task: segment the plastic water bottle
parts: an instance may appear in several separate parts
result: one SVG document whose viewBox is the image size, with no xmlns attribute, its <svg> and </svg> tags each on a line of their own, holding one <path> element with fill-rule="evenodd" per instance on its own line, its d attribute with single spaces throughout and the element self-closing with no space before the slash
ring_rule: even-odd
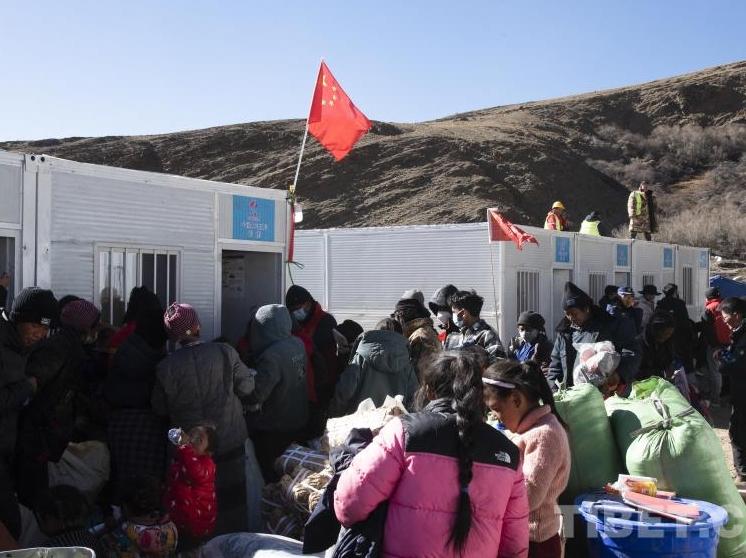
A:
<svg viewBox="0 0 746 558">
<path fill-rule="evenodd" d="M 184 444 L 184 436 L 185 438 L 184 431 L 180 428 L 173 428 L 168 431 L 168 438 L 171 443 L 177 446 L 180 446 Z"/>
</svg>

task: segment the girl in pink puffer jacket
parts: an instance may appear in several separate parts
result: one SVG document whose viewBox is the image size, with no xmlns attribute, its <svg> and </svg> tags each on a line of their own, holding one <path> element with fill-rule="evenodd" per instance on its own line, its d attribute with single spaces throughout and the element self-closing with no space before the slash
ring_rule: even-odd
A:
<svg viewBox="0 0 746 558">
<path fill-rule="evenodd" d="M 389 502 L 383 541 L 383 556 L 420 558 L 465 556 L 511 558 L 528 556 L 528 504 L 518 448 L 501 433 L 486 424 L 481 370 L 475 357 L 467 353 L 442 353 L 424 373 L 422 392 L 429 401 L 423 412 L 394 419 L 386 425 L 372 443 L 354 458 L 349 468 L 342 473 L 334 497 L 335 514 L 342 524 L 348 527 L 365 519 L 383 500 Z"/>
</svg>

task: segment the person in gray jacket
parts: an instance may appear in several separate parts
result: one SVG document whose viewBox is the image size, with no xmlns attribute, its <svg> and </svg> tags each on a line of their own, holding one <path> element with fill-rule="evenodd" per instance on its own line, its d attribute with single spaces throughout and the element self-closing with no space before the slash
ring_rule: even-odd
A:
<svg viewBox="0 0 746 558">
<path fill-rule="evenodd" d="M 306 371 L 306 352 L 302 341 L 292 335 L 292 321 L 289 311 L 285 306 L 275 304 L 259 307 L 251 326 L 251 342 L 257 374 L 255 391 L 250 398 L 253 412 L 248 415 L 247 419 L 259 462 L 265 481 L 269 482 L 276 477 L 273 468 L 273 461 L 294 441 L 298 441 L 306 427 L 309 416 L 309 401 Z"/>
<path fill-rule="evenodd" d="M 498 358 L 505 358 L 505 350 L 498 334 L 487 322 L 480 317 L 484 299 L 473 291 L 458 291 L 451 297 L 450 302 L 452 309 L 452 319 L 455 326 L 460 330 L 456 333 L 450 334 L 446 340 L 445 350 L 458 350 L 471 345 L 479 345 L 487 351 L 491 362 L 493 362 Z"/>
<path fill-rule="evenodd" d="M 358 338 L 350 363 L 340 377 L 330 407 L 330 416 L 340 416 L 355 412 L 360 402 L 368 398 L 372 399 L 376 406 L 380 406 L 387 396 L 404 395 L 406 407 L 412 399 L 419 385 L 410 357 L 407 340 L 402 334 L 400 325 L 396 320 L 389 318 L 378 323 L 375 330 L 368 331 Z"/>
<path fill-rule="evenodd" d="M 244 417 L 244 403 L 254 390 L 254 372 L 244 365 L 235 349 L 224 343 L 200 343 L 200 323 L 197 313 L 191 305 L 175 303 L 165 312 L 164 321 L 170 339 L 178 343 L 181 347 L 160 362 L 156 369 L 156 380 L 151 401 L 154 412 L 169 417 L 170 426 L 187 430 L 199 425 L 210 424 L 215 426 L 218 440 L 214 458 L 216 465 L 216 488 L 218 504 L 218 514 L 215 534 L 245 530 L 247 524 L 244 469 L 244 444 L 248 434 Z"/>
</svg>

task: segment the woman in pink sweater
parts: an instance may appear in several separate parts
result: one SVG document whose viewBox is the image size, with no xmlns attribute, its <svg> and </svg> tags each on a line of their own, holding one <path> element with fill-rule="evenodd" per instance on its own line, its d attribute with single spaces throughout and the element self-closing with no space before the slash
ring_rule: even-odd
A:
<svg viewBox="0 0 746 558">
<path fill-rule="evenodd" d="M 562 420 L 557 413 L 552 392 L 539 366 L 531 361 L 522 364 L 514 361 L 503 361 L 488 367 L 483 376 L 485 401 L 488 407 L 495 412 L 500 420 L 512 434 L 512 440 L 520 450 L 522 458 L 522 468 L 527 489 L 530 512 L 529 517 L 529 558 L 560 558 L 562 551 L 560 532 L 560 511 L 557 505 L 557 499 L 567 485 L 571 459 L 568 438 Z"/>
</svg>

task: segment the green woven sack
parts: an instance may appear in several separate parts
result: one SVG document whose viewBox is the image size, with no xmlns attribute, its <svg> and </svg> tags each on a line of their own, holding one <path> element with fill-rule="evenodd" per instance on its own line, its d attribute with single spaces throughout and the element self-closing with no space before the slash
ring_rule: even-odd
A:
<svg viewBox="0 0 746 558">
<path fill-rule="evenodd" d="M 675 386 L 660 378 L 652 378 L 634 384 L 629 399 L 614 397 L 607 399 L 606 407 L 617 444 L 630 474 L 657 477 L 659 489 L 675 491 L 679 496 L 707 501 L 720 505 L 728 511 L 729 520 L 721 533 L 718 551 L 718 558 L 741 558 L 746 556 L 746 507 L 730 475 L 720 443 L 714 431 L 702 416 L 692 408 Z"/>
<path fill-rule="evenodd" d="M 621 460 L 614 440 L 607 416 L 602 395 L 596 387 L 590 384 L 581 384 L 571 388 L 559 391 L 555 396 L 556 406 L 559 414 L 568 426 L 568 436 L 571 452 L 571 468 L 567 487 L 559 499 L 560 504 L 572 504 L 578 495 L 601 489 L 606 483 L 615 481 L 619 473 L 623 472 Z"/>
</svg>

